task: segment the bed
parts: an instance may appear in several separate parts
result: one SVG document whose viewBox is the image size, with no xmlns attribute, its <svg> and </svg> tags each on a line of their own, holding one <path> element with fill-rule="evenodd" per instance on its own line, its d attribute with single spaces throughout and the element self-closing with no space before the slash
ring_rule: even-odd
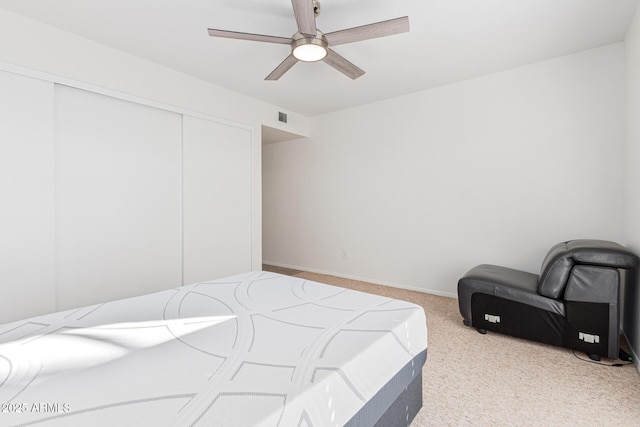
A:
<svg viewBox="0 0 640 427">
<path fill-rule="evenodd" d="M 379 426 L 408 425 L 422 405 L 422 368 L 427 356 L 427 334 L 424 310 L 415 304 L 268 272 L 253 272 L 150 294 L 27 319 L 0 326 L 0 425 L 93 426 L 192 426 Z"/>
</svg>

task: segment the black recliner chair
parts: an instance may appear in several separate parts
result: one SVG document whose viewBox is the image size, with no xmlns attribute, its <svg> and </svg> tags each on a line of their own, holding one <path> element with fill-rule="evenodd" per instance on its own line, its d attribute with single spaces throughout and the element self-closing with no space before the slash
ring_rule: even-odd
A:
<svg viewBox="0 0 640 427">
<path fill-rule="evenodd" d="M 459 309 L 465 325 L 475 327 L 482 333 L 493 331 L 586 352 L 592 359 L 599 360 L 601 356 L 616 359 L 619 353 L 619 293 L 621 282 L 621 269 L 632 269 L 637 267 L 640 261 L 638 257 L 617 243 L 599 240 L 574 240 L 560 243 L 551 248 L 543 261 L 540 275 L 493 265 L 479 265 L 470 270 L 458 282 Z"/>
</svg>

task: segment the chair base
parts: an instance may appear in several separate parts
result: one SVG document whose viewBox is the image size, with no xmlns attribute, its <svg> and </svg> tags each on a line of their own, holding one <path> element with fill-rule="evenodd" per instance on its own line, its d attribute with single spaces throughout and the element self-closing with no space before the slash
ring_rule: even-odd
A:
<svg viewBox="0 0 640 427">
<path fill-rule="evenodd" d="M 561 347 L 569 348 L 587 353 L 591 357 L 603 357 L 616 358 L 619 347 L 619 336 L 610 336 L 609 325 L 609 304 L 565 302 L 566 312 L 564 316 L 519 302 L 481 293 L 474 293 L 471 299 L 471 307 L 472 319 L 463 319 L 465 325 L 475 327 L 481 333 L 491 331 Z"/>
</svg>

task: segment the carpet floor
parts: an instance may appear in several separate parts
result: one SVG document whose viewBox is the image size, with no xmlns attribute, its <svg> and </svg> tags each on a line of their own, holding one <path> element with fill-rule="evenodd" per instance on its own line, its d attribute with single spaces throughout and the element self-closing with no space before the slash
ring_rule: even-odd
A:
<svg viewBox="0 0 640 427">
<path fill-rule="evenodd" d="M 640 375 L 633 364 L 614 368 L 578 359 L 587 359 L 586 355 L 569 350 L 493 333 L 481 335 L 473 328 L 463 326 L 456 299 L 378 285 L 326 275 L 264 266 L 265 270 L 408 301 L 422 306 L 426 313 L 428 333 L 428 356 L 423 372 L 423 406 L 411 425 L 412 427 L 439 426 L 640 426 Z M 605 363 L 614 361 L 603 359 Z"/>
</svg>

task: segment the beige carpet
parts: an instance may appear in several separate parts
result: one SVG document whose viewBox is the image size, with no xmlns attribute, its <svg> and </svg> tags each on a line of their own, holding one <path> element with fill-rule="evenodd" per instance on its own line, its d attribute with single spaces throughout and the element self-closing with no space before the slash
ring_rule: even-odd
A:
<svg viewBox="0 0 640 427">
<path fill-rule="evenodd" d="M 570 350 L 545 345 L 492 333 L 481 335 L 475 329 L 463 326 L 456 299 L 393 288 L 320 274 L 266 267 L 266 269 L 307 279 L 408 301 L 421 305 L 426 312 L 428 333 L 428 355 L 423 374 L 423 406 L 411 427 L 437 426 L 640 426 L 640 376 L 634 366 L 608 367 L 578 360 Z"/>
</svg>

